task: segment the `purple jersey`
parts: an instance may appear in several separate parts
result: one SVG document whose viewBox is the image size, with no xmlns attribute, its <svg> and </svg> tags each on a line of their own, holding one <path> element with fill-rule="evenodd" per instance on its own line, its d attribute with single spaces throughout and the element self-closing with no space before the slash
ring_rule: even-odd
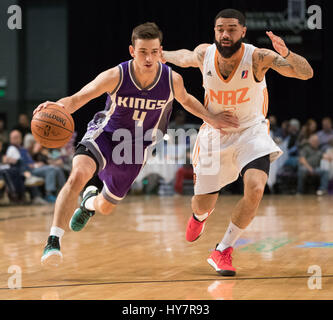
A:
<svg viewBox="0 0 333 320">
<path fill-rule="evenodd" d="M 154 142 L 156 138 L 154 130 L 159 129 L 161 133 L 165 133 L 167 128 L 172 110 L 173 95 L 172 80 L 171 78 L 172 74 L 171 68 L 163 64 L 159 63 L 158 72 L 152 84 L 145 88 L 141 88 L 135 77 L 133 70 L 133 59 L 119 64 L 120 76 L 120 80 L 114 91 L 108 94 L 105 110 L 97 113 L 89 124 L 87 133 L 84 138 L 85 139 L 92 136 L 103 127 L 103 131 L 113 133 L 119 129 L 128 129 L 132 140 L 140 140 L 144 137 L 144 145 L 146 146 Z"/>
<path fill-rule="evenodd" d="M 121 79 L 119 88 L 110 94 L 112 102 L 110 109 L 111 116 L 105 128 L 105 131 L 113 132 L 121 127 L 130 130 L 134 137 L 135 131 L 135 127 L 142 127 L 144 135 L 148 129 L 156 128 L 159 129 L 165 134 L 172 109 L 173 94 L 172 92 L 171 71 L 169 67 L 163 64 L 159 63 L 159 68 L 156 76 L 152 84 L 145 88 L 141 88 L 135 77 L 133 70 L 133 63 L 132 60 L 123 63 L 119 65 L 121 72 Z"/>
<path fill-rule="evenodd" d="M 141 87 L 135 77 L 133 70 L 133 59 L 119 64 L 120 80 L 114 91 L 108 94 L 105 110 L 95 114 L 93 120 L 89 122 L 87 131 L 80 144 L 84 145 L 95 157 L 99 165 L 98 172 L 99 178 L 104 182 L 103 195 L 109 201 L 117 204 L 127 193 L 144 164 L 146 156 L 146 147 L 162 138 L 167 129 L 171 113 L 174 96 L 172 84 L 172 73 L 171 68 L 159 62 L 158 72 L 153 82 L 146 88 Z M 119 154 L 122 160 L 123 152 L 118 152 L 124 143 L 131 145 L 129 159 L 119 163 Z M 142 146 L 137 148 L 137 144 Z M 117 154 L 118 158 L 113 155 Z"/>
</svg>

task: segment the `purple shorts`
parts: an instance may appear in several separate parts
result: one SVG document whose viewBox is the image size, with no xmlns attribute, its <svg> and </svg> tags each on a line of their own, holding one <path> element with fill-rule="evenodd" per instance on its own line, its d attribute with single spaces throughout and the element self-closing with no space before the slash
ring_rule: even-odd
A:
<svg viewBox="0 0 333 320">
<path fill-rule="evenodd" d="M 135 144 L 134 141 L 130 141 L 126 142 L 122 141 L 112 141 L 112 133 L 102 131 L 97 138 L 93 138 L 83 139 L 79 144 L 84 145 L 96 158 L 98 165 L 97 173 L 100 179 L 103 183 L 102 193 L 105 199 L 110 202 L 116 204 L 124 198 L 130 189 L 131 186 L 143 167 L 145 162 L 146 150 L 142 143 Z"/>
</svg>

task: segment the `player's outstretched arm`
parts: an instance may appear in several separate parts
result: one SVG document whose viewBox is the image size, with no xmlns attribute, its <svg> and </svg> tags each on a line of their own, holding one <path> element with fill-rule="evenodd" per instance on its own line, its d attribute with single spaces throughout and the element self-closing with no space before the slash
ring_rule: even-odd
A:
<svg viewBox="0 0 333 320">
<path fill-rule="evenodd" d="M 184 86 L 183 79 L 179 74 L 173 71 L 173 82 L 175 99 L 189 112 L 203 120 L 214 128 L 216 129 L 220 129 L 222 133 L 224 133 L 223 128 L 230 128 L 228 127 L 239 128 L 239 123 L 238 118 L 234 116 L 231 112 L 226 111 L 218 114 L 213 114 L 208 111 L 196 98 L 187 92 Z"/>
<path fill-rule="evenodd" d="M 282 39 L 271 32 L 265 32 L 270 38 L 272 42 L 273 47 L 277 52 L 267 49 L 256 49 L 254 53 L 253 60 L 253 69 L 256 76 L 258 80 L 261 80 L 268 69 L 270 68 L 276 71 L 282 75 L 288 77 L 299 78 L 297 79 L 307 80 L 313 77 L 313 69 L 305 58 L 289 50 Z"/>
<path fill-rule="evenodd" d="M 41 104 L 34 110 L 33 114 L 51 104 L 57 104 L 65 108 L 69 113 L 73 113 L 91 100 L 101 95 L 106 92 L 112 92 L 116 87 L 119 82 L 120 76 L 120 72 L 118 67 L 114 67 L 101 73 L 93 80 L 85 86 L 79 91 L 71 96 L 65 97 L 61 99 L 56 102 L 47 101 Z"/>
<path fill-rule="evenodd" d="M 174 51 L 164 51 L 163 49 L 162 57 L 162 61 L 163 63 L 168 62 L 178 66 L 186 68 L 187 67 L 196 67 L 201 68 L 203 64 L 203 62 L 207 47 L 210 45 L 208 44 L 201 44 L 198 46 L 192 51 L 185 49 L 178 50 Z"/>
</svg>

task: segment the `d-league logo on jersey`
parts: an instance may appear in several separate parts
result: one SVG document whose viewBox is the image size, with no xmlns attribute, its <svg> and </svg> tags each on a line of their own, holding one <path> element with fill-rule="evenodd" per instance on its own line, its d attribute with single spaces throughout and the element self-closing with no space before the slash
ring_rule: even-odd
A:
<svg viewBox="0 0 333 320">
<path fill-rule="evenodd" d="M 241 79 L 246 79 L 248 76 L 248 70 L 243 70 L 241 75 Z"/>
</svg>

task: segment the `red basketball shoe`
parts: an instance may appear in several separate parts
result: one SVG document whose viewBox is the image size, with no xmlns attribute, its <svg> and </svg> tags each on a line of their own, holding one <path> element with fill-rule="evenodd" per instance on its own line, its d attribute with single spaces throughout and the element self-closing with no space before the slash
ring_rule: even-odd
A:
<svg viewBox="0 0 333 320">
<path fill-rule="evenodd" d="M 227 248 L 221 252 L 221 251 L 215 249 L 211 254 L 207 260 L 207 261 L 220 275 L 225 276 L 233 276 L 236 274 L 236 270 L 232 265 L 232 259 L 231 255 L 233 251 L 233 247 L 229 247 Z"/>
<path fill-rule="evenodd" d="M 196 240 L 200 237 L 204 230 L 205 224 L 209 216 L 214 210 L 213 208 L 209 213 L 208 211 L 208 215 L 206 219 L 202 221 L 197 220 L 193 213 L 192 215 L 188 222 L 186 232 L 186 240 L 190 242 L 192 242 Z"/>
</svg>

